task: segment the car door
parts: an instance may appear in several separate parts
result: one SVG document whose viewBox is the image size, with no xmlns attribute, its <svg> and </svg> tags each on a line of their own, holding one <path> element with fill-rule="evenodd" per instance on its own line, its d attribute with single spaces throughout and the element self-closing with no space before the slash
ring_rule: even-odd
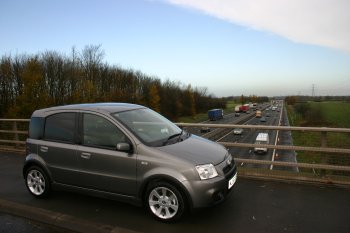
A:
<svg viewBox="0 0 350 233">
<path fill-rule="evenodd" d="M 78 153 L 80 172 L 81 185 L 84 187 L 104 191 L 133 196 L 136 194 L 136 155 L 130 152 L 117 151 L 117 143 L 129 143 L 131 146 L 131 142 L 129 139 L 117 126 L 107 119 L 102 116 L 88 113 L 83 113 L 81 119 L 81 144 L 78 148 Z"/>
<path fill-rule="evenodd" d="M 45 120 L 45 124 L 43 138 L 38 145 L 38 155 L 43 158 L 52 176 L 54 182 L 72 185 L 78 185 L 77 174 L 78 170 L 77 149 L 77 145 L 75 144 L 76 132 L 76 126 L 77 114 L 73 112 L 63 112 L 50 115 Z"/>
</svg>

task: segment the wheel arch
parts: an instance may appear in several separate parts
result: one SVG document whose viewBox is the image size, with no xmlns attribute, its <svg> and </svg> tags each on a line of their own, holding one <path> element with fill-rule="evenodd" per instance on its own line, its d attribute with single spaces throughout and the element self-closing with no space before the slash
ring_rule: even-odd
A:
<svg viewBox="0 0 350 233">
<path fill-rule="evenodd" d="M 53 180 L 52 181 L 52 176 L 50 172 L 45 165 L 45 163 L 43 160 L 42 162 L 39 156 L 32 155 L 34 156 L 28 155 L 30 156 L 27 156 L 26 160 L 23 167 L 22 172 L 23 177 L 25 178 L 27 170 L 32 166 L 36 166 L 42 169 L 47 175 L 49 179 L 50 184 Z"/>
<path fill-rule="evenodd" d="M 143 205 L 145 201 L 145 196 L 147 192 L 150 185 L 157 182 L 163 182 L 168 183 L 178 189 L 179 192 L 183 195 L 185 203 L 186 203 L 190 210 L 191 208 L 192 210 L 193 204 L 192 199 L 190 194 L 187 189 L 183 184 L 183 183 L 172 177 L 168 175 L 158 174 L 160 175 L 154 175 L 149 177 L 141 184 L 140 189 L 139 196 L 142 201 Z"/>
</svg>

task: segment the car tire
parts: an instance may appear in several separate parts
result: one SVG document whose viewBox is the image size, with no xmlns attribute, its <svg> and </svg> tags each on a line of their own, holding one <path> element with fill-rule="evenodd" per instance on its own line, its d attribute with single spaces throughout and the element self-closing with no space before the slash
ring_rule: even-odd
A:
<svg viewBox="0 0 350 233">
<path fill-rule="evenodd" d="M 145 198 L 145 203 L 150 214 L 158 220 L 164 222 L 173 222 L 179 220 L 184 213 L 185 213 L 186 207 L 184 196 L 180 191 L 180 190 L 173 185 L 166 182 L 155 182 L 150 184 L 146 193 Z"/>
<path fill-rule="evenodd" d="M 49 178 L 47 174 L 44 170 L 37 166 L 31 166 L 26 170 L 25 177 L 25 183 L 28 190 L 34 197 L 39 198 L 43 198 L 48 196 L 51 191 L 51 186 Z"/>
</svg>

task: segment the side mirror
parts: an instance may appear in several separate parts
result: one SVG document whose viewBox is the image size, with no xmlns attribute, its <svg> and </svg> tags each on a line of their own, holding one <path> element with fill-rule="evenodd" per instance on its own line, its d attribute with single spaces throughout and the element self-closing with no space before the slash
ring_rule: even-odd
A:
<svg viewBox="0 0 350 233">
<path fill-rule="evenodd" d="M 118 143 L 116 147 L 117 150 L 119 151 L 130 152 L 131 147 L 130 144 L 126 143 Z"/>
</svg>

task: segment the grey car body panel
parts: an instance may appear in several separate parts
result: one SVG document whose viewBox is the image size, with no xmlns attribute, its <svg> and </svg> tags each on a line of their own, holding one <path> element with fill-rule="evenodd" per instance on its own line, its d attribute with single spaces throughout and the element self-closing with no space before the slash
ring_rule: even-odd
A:
<svg viewBox="0 0 350 233">
<path fill-rule="evenodd" d="M 188 179 L 183 172 L 184 171 L 188 170 L 189 167 L 193 167 L 194 166 L 190 163 L 170 154 L 165 153 L 161 151 L 157 148 L 153 148 L 143 145 L 139 145 L 137 150 L 138 154 L 137 171 L 138 179 L 145 179 L 156 174 L 163 175 L 170 175 L 174 178 L 180 182 Z"/>
<path fill-rule="evenodd" d="M 110 113 L 146 108 L 139 105 L 116 103 L 105 103 L 103 104 L 84 104 L 55 107 L 35 111 L 31 117 L 45 117 L 57 113 L 66 112 L 91 113 L 105 118 L 121 130 L 129 140 L 132 150 L 128 152 L 86 146 L 79 144 L 73 144 L 41 140 L 27 138 L 27 147 L 29 151 L 25 163 L 24 170 L 27 163 L 36 163 L 44 168 L 48 173 L 54 186 L 65 187 L 66 189 L 110 198 L 114 198 L 133 203 L 136 199 L 138 203 L 142 202 L 144 192 L 148 183 L 154 179 L 160 179 L 175 183 L 186 195 L 193 207 L 201 207 L 211 205 L 213 195 L 218 192 L 227 192 L 227 179 L 223 171 L 228 157 L 228 153 L 224 146 L 194 135 L 183 137 L 183 141 L 160 147 L 152 147 L 145 145 L 122 124 L 112 117 Z M 216 168 L 219 175 L 213 179 L 201 180 L 194 166 L 212 163 Z"/>
<path fill-rule="evenodd" d="M 193 170 L 194 166 L 190 163 L 177 157 L 170 154 L 165 153 L 161 151 L 156 148 L 152 148 L 141 144 L 138 147 L 137 175 L 138 194 L 141 199 L 145 188 L 149 182 L 155 179 L 160 179 L 164 180 L 173 181 L 180 185 L 185 191 L 185 186 L 181 183 L 196 176 L 199 178 L 198 174 Z"/>
<path fill-rule="evenodd" d="M 50 170 L 48 170 L 48 167 L 46 163 L 42 157 L 40 157 L 37 153 L 31 152 L 33 153 L 30 153 L 26 156 L 23 168 L 23 176 L 25 175 L 26 169 L 29 165 L 33 164 L 37 165 L 42 168 L 47 172 L 50 179 L 52 180 L 52 176 Z M 34 140 L 28 139 L 26 139 L 32 141 Z M 35 145 L 34 143 L 33 145 Z"/>
<path fill-rule="evenodd" d="M 82 146 L 78 146 L 78 158 L 79 170 L 78 174 L 80 182 L 80 186 L 92 189 L 96 189 L 109 192 L 123 194 L 121 195 L 136 196 L 136 163 L 137 155 L 119 151 Z M 84 153 L 89 154 L 89 159 L 83 158 Z"/>
<path fill-rule="evenodd" d="M 46 141 L 42 140 L 38 145 L 38 154 L 46 163 L 48 170 L 50 170 L 52 178 L 55 182 L 64 183 L 72 185 L 79 185 L 80 181 L 77 176 L 79 169 L 77 157 L 77 145 L 64 143 Z"/>
<path fill-rule="evenodd" d="M 218 144 L 203 138 L 193 135 L 190 136 L 190 137 L 183 141 L 173 144 L 162 147 L 156 148 L 159 150 L 188 161 L 191 161 L 193 165 L 211 164 L 215 165 L 223 161 L 228 151 L 222 146 Z"/>
</svg>

